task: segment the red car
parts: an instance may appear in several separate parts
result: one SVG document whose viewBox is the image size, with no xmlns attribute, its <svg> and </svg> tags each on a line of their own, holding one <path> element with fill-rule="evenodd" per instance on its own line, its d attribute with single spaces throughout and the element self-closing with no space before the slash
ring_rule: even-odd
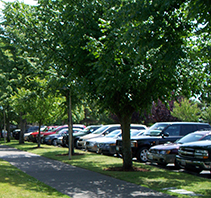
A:
<svg viewBox="0 0 211 198">
<path fill-rule="evenodd" d="M 45 127 L 42 131 L 41 129 L 40 134 L 48 133 L 53 131 L 55 129 L 59 127 L 57 126 L 49 126 Z M 35 142 L 36 142 L 36 139 L 39 133 L 39 131 L 38 131 L 31 133 L 28 137 L 28 141 Z"/>
<path fill-rule="evenodd" d="M 40 135 L 41 135 L 41 144 L 43 139 L 43 138 L 48 135 L 54 134 L 59 131 L 63 129 L 68 128 L 68 125 L 61 125 L 63 126 L 58 126 L 55 128 L 49 131 L 42 131 Z M 32 133 L 29 137 L 29 141 L 36 142 L 37 142 L 37 137 L 39 132 L 36 132 Z M 79 124 L 74 124 L 73 127 L 75 128 L 79 128 L 83 129 L 87 126 Z"/>
</svg>

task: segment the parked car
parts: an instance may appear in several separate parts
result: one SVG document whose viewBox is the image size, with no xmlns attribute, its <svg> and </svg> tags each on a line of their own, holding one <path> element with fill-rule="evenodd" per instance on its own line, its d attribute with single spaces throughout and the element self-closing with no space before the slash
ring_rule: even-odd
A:
<svg viewBox="0 0 211 198">
<path fill-rule="evenodd" d="M 57 139 L 60 137 L 64 137 L 67 133 L 68 135 L 68 128 L 63 128 L 65 129 L 62 129 L 58 131 L 54 134 L 49 135 L 45 136 L 44 135 L 43 142 L 44 143 L 50 145 L 58 146 L 56 145 L 58 145 L 57 143 Z M 79 128 L 73 128 L 72 130 L 74 135 L 75 132 L 76 133 L 82 129 Z"/>
<path fill-rule="evenodd" d="M 148 153 L 147 156 L 150 162 L 155 162 L 160 165 L 164 165 L 165 166 L 170 163 L 174 163 L 177 168 L 177 164 L 175 160 L 178 153 L 179 148 L 182 144 L 190 142 L 206 140 L 211 140 L 211 132 L 210 130 L 208 131 L 197 131 L 189 134 L 183 137 L 174 143 L 168 143 L 160 145 L 157 145 L 150 148 Z"/>
<path fill-rule="evenodd" d="M 95 151 L 98 153 L 100 153 L 108 155 L 112 155 L 116 154 L 116 140 L 120 138 L 122 138 L 122 130 L 119 129 L 112 132 L 107 135 L 103 136 L 105 137 L 91 139 L 86 142 L 88 146 L 87 147 L 88 150 Z M 141 130 L 131 129 L 130 133 L 131 137 L 138 136 L 142 134 L 143 134 L 144 130 Z"/>
<path fill-rule="evenodd" d="M 43 138 L 43 143 L 45 144 L 52 145 L 56 146 L 57 144 L 57 140 L 60 136 L 61 137 L 67 133 L 68 133 L 68 128 L 66 128 L 58 131 L 54 134 L 48 135 Z"/>
<path fill-rule="evenodd" d="M 153 125 L 141 136 L 131 138 L 131 143 L 132 157 L 136 157 L 139 161 L 143 162 L 147 162 L 148 160 L 147 154 L 150 147 L 160 144 L 163 144 L 169 142 L 174 142 L 184 136 L 192 132 L 205 128 L 211 128 L 211 127 L 208 123 L 186 122 L 158 122 Z M 122 156 L 122 140 L 117 140 L 116 146 L 117 153 Z"/>
<path fill-rule="evenodd" d="M 17 129 L 13 130 L 13 135 L 14 139 L 19 140 L 21 129 Z"/>
<path fill-rule="evenodd" d="M 176 161 L 178 165 L 182 168 L 199 173 L 203 170 L 207 170 L 211 171 L 211 140 L 206 140 L 202 141 L 198 141 L 194 142 L 186 143 L 180 146 L 178 153 L 178 155 L 176 155 Z"/>
<path fill-rule="evenodd" d="M 86 141 L 92 138 L 102 137 L 106 135 L 115 130 L 120 129 L 121 129 L 121 128 L 120 124 L 113 124 L 109 125 L 105 125 L 101 127 L 94 132 L 90 134 L 80 137 L 80 138 L 77 142 L 77 147 L 83 149 L 87 148 Z M 135 124 L 131 124 L 131 129 L 137 129 L 141 130 L 144 129 L 144 130 L 148 128 L 144 125 Z"/>
<path fill-rule="evenodd" d="M 63 137 L 65 136 L 60 136 L 62 137 L 58 137 L 57 140 L 57 145 L 60 146 L 66 146 L 64 145 L 63 144 Z"/>
<path fill-rule="evenodd" d="M 37 131 L 39 128 L 38 126 L 31 126 L 27 128 L 27 129 L 24 133 L 24 135 L 27 134 Z M 13 137 L 17 140 L 19 140 L 20 136 L 21 129 L 16 129 L 14 130 L 13 131 Z"/>
<path fill-rule="evenodd" d="M 42 127 L 41 127 L 40 131 L 43 132 L 47 132 L 51 131 L 58 126 L 44 126 Z M 33 133 L 37 133 L 38 135 L 38 131 L 36 130 L 37 131 L 33 131 L 25 133 L 24 134 L 24 140 L 26 141 L 30 141 L 30 137 L 31 139 L 30 135 Z M 39 131 L 39 128 L 38 129 Z"/>
<path fill-rule="evenodd" d="M 43 143 L 43 139 L 44 137 L 49 135 L 54 134 L 59 131 L 66 128 L 67 130 L 68 126 L 69 125 L 60 125 L 62 126 L 57 126 L 57 127 L 50 131 L 45 132 L 41 132 L 41 143 Z M 37 142 L 38 133 L 40 132 L 35 132 L 31 134 L 30 133 L 29 140 L 29 141 L 36 142 Z M 81 129 L 85 128 L 85 125 L 78 124 L 74 124 L 73 127 L 73 128 L 77 128 Z"/>
<path fill-rule="evenodd" d="M 26 139 L 31 142 L 37 142 L 37 138 L 39 133 L 39 131 L 35 131 L 35 132 L 24 134 L 24 138 L 26 141 Z M 41 127 L 40 131 L 40 135 L 42 139 L 42 134 L 50 134 L 58 128 L 58 126 L 49 126 L 45 127 Z"/>
<path fill-rule="evenodd" d="M 77 147 L 77 142 L 81 136 L 82 136 L 92 133 L 102 126 L 103 125 L 92 125 L 88 126 L 84 129 L 81 130 L 76 133 L 73 133 L 73 139 L 74 147 L 78 148 Z M 62 139 L 61 137 L 62 141 L 61 139 L 62 142 L 60 142 L 60 140 L 57 142 L 63 146 L 67 146 L 68 148 L 69 142 L 69 135 L 68 133 L 64 135 Z"/>
</svg>

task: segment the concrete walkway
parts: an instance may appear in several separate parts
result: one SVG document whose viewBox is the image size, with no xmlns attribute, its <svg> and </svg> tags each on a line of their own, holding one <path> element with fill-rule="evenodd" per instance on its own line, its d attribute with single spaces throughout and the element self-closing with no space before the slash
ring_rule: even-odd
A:
<svg viewBox="0 0 211 198">
<path fill-rule="evenodd" d="M 54 160 L 49 159 L 38 155 L 18 150 L 4 145 L 0 145 L 0 158 L 8 162 L 21 170 L 29 175 L 54 188 L 64 194 L 68 195 L 73 198 L 132 198 L 130 197 L 139 198 L 171 198 L 173 197 L 162 193 L 151 190 L 147 188 L 120 180 L 91 171 L 76 167 Z"/>
</svg>

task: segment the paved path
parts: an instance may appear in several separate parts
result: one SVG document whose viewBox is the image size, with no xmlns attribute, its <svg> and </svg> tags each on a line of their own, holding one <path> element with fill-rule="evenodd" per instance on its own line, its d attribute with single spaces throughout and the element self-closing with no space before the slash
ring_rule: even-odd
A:
<svg viewBox="0 0 211 198">
<path fill-rule="evenodd" d="M 173 197 L 162 193 L 151 190 L 147 188 L 120 180 L 91 171 L 76 167 L 54 160 L 49 159 L 38 155 L 18 150 L 4 145 L 0 145 L 0 158 L 10 163 L 29 175 L 39 180 L 61 192 L 73 198 L 127 198 L 131 197 L 138 198 L 171 198 Z"/>
</svg>

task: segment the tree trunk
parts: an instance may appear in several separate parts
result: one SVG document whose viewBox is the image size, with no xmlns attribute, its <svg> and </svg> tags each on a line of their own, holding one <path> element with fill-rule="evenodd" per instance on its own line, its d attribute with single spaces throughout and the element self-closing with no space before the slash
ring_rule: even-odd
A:
<svg viewBox="0 0 211 198">
<path fill-rule="evenodd" d="M 73 139 L 72 136 L 73 136 L 72 129 L 72 115 L 71 100 L 71 90 L 69 89 L 66 90 L 68 91 L 67 94 L 66 100 L 68 103 L 68 125 L 69 141 L 69 161 L 72 157 L 73 152 L 74 154 L 74 150 L 72 140 Z"/>
<path fill-rule="evenodd" d="M 10 119 L 6 118 L 6 122 L 7 136 L 7 142 L 10 142 L 11 137 L 10 124 L 9 120 Z"/>
<path fill-rule="evenodd" d="M 129 115 L 126 115 L 122 116 L 121 120 L 122 136 L 123 146 L 122 144 L 123 160 L 123 168 L 124 170 L 128 170 L 132 169 L 132 158 L 131 149 L 130 132 L 131 116 Z"/>
<path fill-rule="evenodd" d="M 39 122 L 39 129 L 37 141 L 38 143 L 38 148 L 40 148 L 41 142 L 41 135 L 40 137 L 41 133 L 40 135 L 41 126 L 41 122 Z"/>
<path fill-rule="evenodd" d="M 23 119 L 22 116 L 22 112 L 20 115 L 20 130 L 21 128 L 19 139 L 19 144 L 24 144 L 24 133 L 26 129 L 26 119 Z"/>
</svg>

